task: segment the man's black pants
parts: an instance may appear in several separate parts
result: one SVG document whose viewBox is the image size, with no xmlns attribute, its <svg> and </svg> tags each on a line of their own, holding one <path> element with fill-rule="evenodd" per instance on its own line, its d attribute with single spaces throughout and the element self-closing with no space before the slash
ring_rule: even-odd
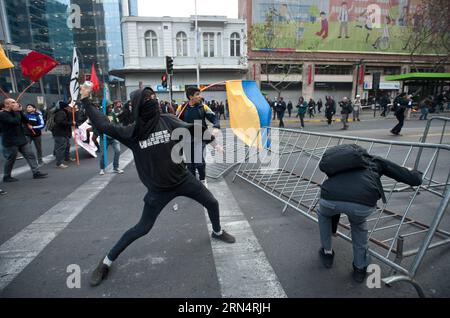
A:
<svg viewBox="0 0 450 318">
<path fill-rule="evenodd" d="M 399 134 L 404 124 L 404 121 L 405 117 L 404 113 L 398 113 L 400 114 L 395 114 L 396 117 L 399 122 L 391 131 L 391 132 L 395 134 Z"/>
<path fill-rule="evenodd" d="M 133 242 L 139 238 L 147 234 L 152 228 L 158 216 L 165 206 L 173 199 L 179 196 L 184 196 L 195 200 L 206 208 L 214 231 L 218 233 L 221 229 L 219 215 L 219 203 L 208 189 L 198 180 L 189 173 L 187 180 L 172 190 L 161 192 L 149 191 L 144 199 L 145 204 L 140 221 L 125 233 L 111 250 L 107 257 L 112 261 L 116 260 L 119 255 Z"/>
</svg>

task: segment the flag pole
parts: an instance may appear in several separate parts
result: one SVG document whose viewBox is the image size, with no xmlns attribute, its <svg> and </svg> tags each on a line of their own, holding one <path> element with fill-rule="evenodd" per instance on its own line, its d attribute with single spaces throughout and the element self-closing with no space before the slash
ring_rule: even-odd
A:
<svg viewBox="0 0 450 318">
<path fill-rule="evenodd" d="M 76 160 L 77 166 L 80 166 L 79 153 L 78 148 L 78 144 L 76 128 L 75 113 L 75 109 L 76 105 L 77 104 L 73 103 L 72 112 L 72 123 L 74 139 L 75 148 Z"/>
<path fill-rule="evenodd" d="M 0 92 L 7 98 L 9 98 L 9 96 L 0 86 Z"/>
<path fill-rule="evenodd" d="M 19 95 L 16 101 L 19 102 L 19 101 L 25 92 L 30 88 L 37 82 L 33 81 L 32 80 L 31 84 L 26 87 Z"/>
</svg>

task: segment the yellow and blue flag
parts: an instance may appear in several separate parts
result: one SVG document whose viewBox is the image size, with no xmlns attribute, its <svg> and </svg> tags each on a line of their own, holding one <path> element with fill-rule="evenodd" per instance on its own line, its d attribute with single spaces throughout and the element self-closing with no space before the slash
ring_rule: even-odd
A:
<svg viewBox="0 0 450 318">
<path fill-rule="evenodd" d="M 256 145 L 259 147 L 269 147 L 269 141 L 267 137 L 267 129 L 270 125 L 272 111 L 269 104 L 259 89 L 256 82 L 251 80 L 232 80 L 226 82 L 227 97 L 230 116 L 230 125 L 235 135 L 248 145 Z"/>
<path fill-rule="evenodd" d="M 14 66 L 14 64 L 9 60 L 4 51 L 2 46 L 0 44 L 0 69 L 4 69 L 13 68 Z"/>
</svg>

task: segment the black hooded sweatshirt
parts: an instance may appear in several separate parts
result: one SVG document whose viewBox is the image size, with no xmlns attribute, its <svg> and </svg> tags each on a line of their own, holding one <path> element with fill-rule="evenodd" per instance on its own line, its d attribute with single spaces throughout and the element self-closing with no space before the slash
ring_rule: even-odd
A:
<svg viewBox="0 0 450 318">
<path fill-rule="evenodd" d="M 184 162 L 175 163 L 171 158 L 173 148 L 180 141 L 171 139 L 172 131 L 178 128 L 186 128 L 192 133 L 195 125 L 183 122 L 173 115 L 169 114 L 160 114 L 157 106 L 158 112 L 153 119 L 157 118 L 157 120 L 149 126 L 151 130 L 144 133 L 140 132 L 142 127 L 139 127 L 144 111 L 144 107 L 147 107 L 144 100 L 145 90 L 153 91 L 147 87 L 136 91 L 131 94 L 135 118 L 135 123 L 125 127 L 110 123 L 107 117 L 97 109 L 89 98 L 84 98 L 81 101 L 92 124 L 97 128 L 100 133 L 105 134 L 119 141 L 132 150 L 134 157 L 137 171 L 140 179 L 147 188 L 152 191 L 169 191 L 181 184 L 188 178 L 190 172 L 186 168 Z"/>
</svg>

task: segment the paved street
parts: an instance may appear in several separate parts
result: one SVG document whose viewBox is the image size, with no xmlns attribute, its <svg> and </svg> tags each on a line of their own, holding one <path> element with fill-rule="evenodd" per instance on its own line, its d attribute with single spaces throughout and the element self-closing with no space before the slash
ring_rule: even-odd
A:
<svg viewBox="0 0 450 318">
<path fill-rule="evenodd" d="M 334 240 L 336 255 L 334 268 L 328 271 L 320 265 L 317 253 L 320 243 L 317 225 L 291 209 L 282 214 L 283 204 L 239 179 L 232 183 L 233 170 L 220 180 L 209 180 L 209 187 L 219 200 L 223 227 L 236 236 L 238 242 L 232 246 L 212 241 L 210 234 L 211 228 L 204 209 L 198 204 L 186 198 L 177 198 L 164 209 L 150 234 L 132 244 L 116 261 L 107 280 L 96 288 L 89 287 L 88 282 L 91 271 L 126 230 L 139 220 L 146 190 L 138 178 L 130 151 L 122 146 L 121 167 L 126 171 L 122 176 L 109 173 L 99 177 L 98 161 L 81 151 L 81 166 L 71 163 L 67 170 L 56 170 L 51 157 L 41 171 L 50 173 L 48 179 L 34 180 L 23 159 L 16 162 L 15 168 L 19 182 L 0 185 L 8 194 L 0 198 L 0 297 L 148 297 L 153 298 L 296 297 L 417 297 L 414 289 L 408 283 L 397 283 L 390 288 L 370 289 L 351 280 L 352 249 L 350 244 L 339 238 Z M 373 118 L 373 112 L 365 111 L 361 122 L 351 123 L 349 131 L 342 131 L 340 122 L 328 127 L 322 117 L 306 122 L 305 130 L 326 133 L 405 141 L 420 141 L 426 122 L 414 118 L 406 122 L 401 136 L 394 137 L 388 132 L 396 123 L 394 118 Z M 447 278 L 450 274 L 450 250 L 448 246 L 429 253 L 417 276 L 427 296 L 434 297 L 450 297 L 450 284 Z M 81 268 L 81 288 L 67 287 L 68 267 L 73 263 Z M 44 134 L 44 156 L 51 155 L 53 146 L 51 136 Z M 428 142 L 438 142 L 442 128 L 431 128 Z M 300 128 L 296 118 L 285 118 L 286 128 Z M 175 201 L 180 208 L 176 211 L 171 208 Z M 389 273 L 389 269 L 383 265 L 383 274 Z M 450 133 L 448 129 L 445 137 L 448 143 Z"/>
</svg>

